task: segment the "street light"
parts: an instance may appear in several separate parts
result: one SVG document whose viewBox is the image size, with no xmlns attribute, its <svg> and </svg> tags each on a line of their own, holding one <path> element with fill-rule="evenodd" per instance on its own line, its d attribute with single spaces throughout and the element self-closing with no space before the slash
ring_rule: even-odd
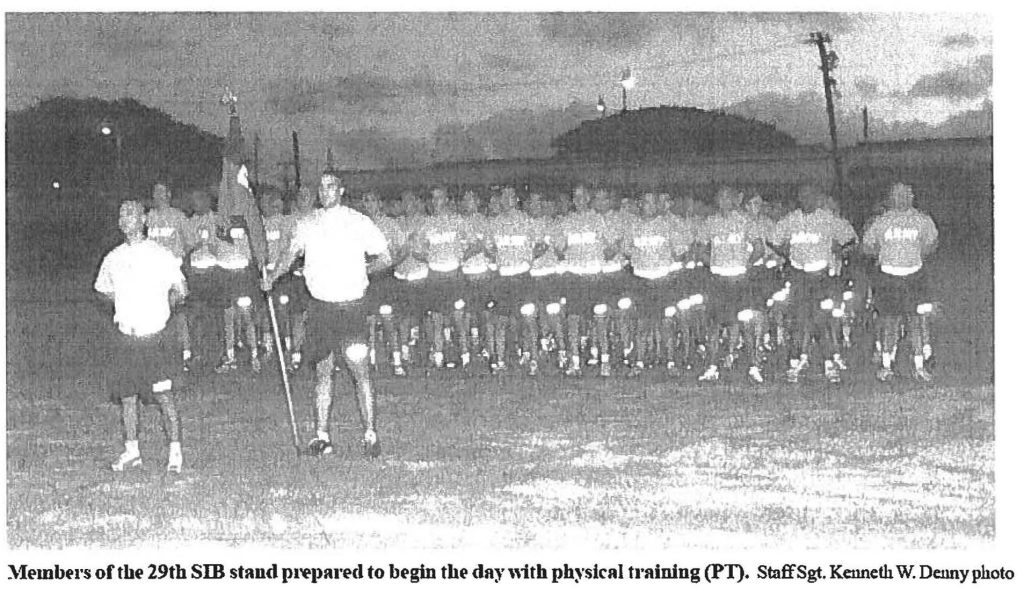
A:
<svg viewBox="0 0 1024 591">
<path fill-rule="evenodd" d="M 604 118 L 607 109 L 604 101 L 603 96 L 599 96 L 596 107 L 598 112 L 600 113 L 602 118 Z"/>
<path fill-rule="evenodd" d="M 622 87 L 623 106 L 622 111 L 624 112 L 628 109 L 627 96 L 627 91 L 631 90 L 635 87 L 636 79 L 631 75 L 631 70 L 628 66 L 622 73 L 620 80 L 620 84 Z"/>
<path fill-rule="evenodd" d="M 130 193 L 123 155 L 123 146 L 122 135 L 119 128 L 115 130 L 109 123 L 102 123 L 99 132 L 105 137 L 114 136 L 116 151 L 116 158 L 115 162 L 116 170 L 120 187 L 125 192 Z"/>
</svg>

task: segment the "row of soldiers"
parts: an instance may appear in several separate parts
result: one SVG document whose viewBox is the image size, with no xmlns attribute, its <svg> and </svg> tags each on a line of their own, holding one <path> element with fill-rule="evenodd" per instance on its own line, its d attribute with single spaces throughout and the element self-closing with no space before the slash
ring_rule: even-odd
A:
<svg viewBox="0 0 1024 591">
<path fill-rule="evenodd" d="M 367 327 L 373 363 L 401 376 L 414 364 L 437 370 L 481 363 L 493 372 L 507 371 L 513 358 L 531 374 L 537 374 L 546 360 L 568 375 L 581 375 L 589 363 L 604 377 L 622 367 L 635 376 L 658 364 L 672 375 L 694 369 L 702 381 L 718 381 L 723 369 L 739 365 L 752 383 L 762 383 L 771 355 L 786 360 L 785 378 L 795 383 L 817 368 L 831 383 L 840 381 L 857 316 L 876 311 L 882 318 L 874 338 L 879 380 L 892 379 L 897 342 L 904 333 L 911 335 L 914 378 L 931 380 L 926 364 L 931 356 L 926 313 L 930 297 L 922 260 L 935 248 L 937 233 L 930 218 L 914 208 L 911 188 L 896 184 L 889 197 L 887 210 L 867 224 L 860 248 L 854 227 L 840 216 L 834 202 L 815 186 L 801 187 L 798 208 L 786 212 L 724 186 L 716 195 L 714 211 L 693 199 L 650 193 L 635 199 L 613 200 L 610 191 L 575 188 L 568 213 L 564 199 L 548 200 L 536 193 L 521 200 L 511 187 L 492 194 L 485 205 L 470 191 L 455 203 L 444 189 L 434 189 L 427 201 L 408 191 L 389 207 L 372 192 L 347 202 L 372 219 L 388 240 L 394 269 L 372 277 L 367 295 Z M 245 228 L 233 226 L 211 211 L 207 193 L 192 194 L 192 218 L 169 206 L 167 189 L 158 184 L 147 220 L 149 236 L 171 249 L 185 264 L 193 301 L 222 312 L 224 353 L 216 371 L 237 369 L 236 334 L 248 350 L 251 368 L 258 373 L 274 345 L 252 274 Z M 301 367 L 306 293 L 300 263 L 275 285 L 274 296 L 285 328 L 283 338 L 293 369 Z M 288 214 L 279 191 L 265 191 L 261 199 L 271 272 L 300 218 L 316 208 L 312 194 L 302 189 Z M 194 312 L 180 320 L 184 362 L 191 361 L 191 329 L 198 316 Z M 843 265 L 863 254 L 872 257 L 870 265 Z"/>
</svg>

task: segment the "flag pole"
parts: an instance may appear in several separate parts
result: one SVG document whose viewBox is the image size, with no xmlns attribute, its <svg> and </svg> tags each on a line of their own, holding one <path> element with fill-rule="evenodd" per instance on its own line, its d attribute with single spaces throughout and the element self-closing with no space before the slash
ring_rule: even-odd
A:
<svg viewBox="0 0 1024 591">
<path fill-rule="evenodd" d="M 241 127 L 237 111 L 237 96 L 233 95 L 228 88 L 220 102 L 228 107 L 230 125 L 221 167 L 237 166 L 237 174 L 228 175 L 225 183 L 225 175 L 222 169 L 222 185 L 226 185 L 227 196 L 232 197 L 239 190 L 231 185 L 236 184 L 244 190 L 244 194 L 228 200 L 227 207 L 232 210 L 227 213 L 237 215 L 240 209 L 245 219 L 246 230 L 249 236 L 250 261 L 258 281 L 263 282 L 266 278 L 266 233 L 247 176 L 243 175 Z M 264 294 L 270 318 L 279 365 L 281 379 L 286 401 L 292 436 L 292 442 L 297 454 L 301 455 L 302 449 L 299 438 L 290 383 L 272 294 L 268 291 Z"/>
</svg>

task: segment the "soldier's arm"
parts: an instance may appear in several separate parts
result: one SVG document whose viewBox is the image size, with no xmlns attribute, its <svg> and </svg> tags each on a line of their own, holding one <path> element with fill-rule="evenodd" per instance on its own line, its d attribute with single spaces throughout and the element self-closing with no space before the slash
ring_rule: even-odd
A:
<svg viewBox="0 0 1024 591">
<path fill-rule="evenodd" d="M 367 220 L 369 222 L 366 229 L 367 235 L 364 241 L 366 245 L 366 254 L 368 258 L 367 269 L 367 274 L 375 274 L 383 271 L 392 266 L 393 260 L 391 256 L 390 249 L 386 238 L 377 227 Z"/>
<path fill-rule="evenodd" d="M 273 283 L 282 275 L 289 272 L 296 259 L 303 251 L 303 245 L 300 228 L 298 226 L 289 238 L 284 248 L 281 248 L 272 270 L 268 271 L 265 287 L 267 291 L 272 287 Z"/>
</svg>

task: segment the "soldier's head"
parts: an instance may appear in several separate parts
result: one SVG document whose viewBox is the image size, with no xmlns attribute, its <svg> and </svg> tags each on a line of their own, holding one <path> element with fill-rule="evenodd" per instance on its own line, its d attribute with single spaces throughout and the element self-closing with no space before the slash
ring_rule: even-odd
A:
<svg viewBox="0 0 1024 591">
<path fill-rule="evenodd" d="M 417 196 L 414 191 L 408 190 L 402 192 L 401 197 L 401 208 L 404 215 L 409 216 L 414 216 L 423 213 L 421 201 Z"/>
<path fill-rule="evenodd" d="M 197 214 L 204 214 L 210 211 L 212 207 L 212 202 L 209 191 L 203 189 L 195 189 L 189 193 L 189 199 L 193 212 Z"/>
<path fill-rule="evenodd" d="M 901 183 L 896 183 L 892 188 L 890 192 L 889 200 L 892 208 L 898 211 L 904 211 L 913 207 L 914 201 L 914 195 L 911 186 Z"/>
<path fill-rule="evenodd" d="M 378 195 L 372 191 L 363 194 L 362 199 L 362 208 L 367 216 L 375 217 L 381 215 L 382 211 L 382 206 L 381 201 Z"/>
<path fill-rule="evenodd" d="M 480 204 L 479 199 L 474 191 L 466 191 L 463 195 L 460 204 L 460 212 L 464 215 L 473 215 L 479 213 Z"/>
<path fill-rule="evenodd" d="M 822 207 L 824 200 L 824 194 L 819 187 L 813 184 L 806 184 L 799 187 L 798 192 L 798 197 L 799 207 L 806 213 L 810 213 Z"/>
<path fill-rule="evenodd" d="M 696 204 L 693 197 L 690 195 L 678 195 L 673 201 L 671 207 L 674 214 L 684 217 L 691 217 L 696 215 Z"/>
<path fill-rule="evenodd" d="M 671 213 L 673 200 L 671 196 L 667 193 L 661 193 L 657 195 L 657 203 L 659 215 L 666 215 Z"/>
<path fill-rule="evenodd" d="M 260 203 L 262 214 L 267 217 L 283 214 L 284 208 L 284 202 L 281 194 L 277 191 L 265 191 L 261 196 Z"/>
<path fill-rule="evenodd" d="M 724 186 L 717 191 L 715 200 L 717 207 L 721 212 L 726 213 L 734 210 L 739 206 L 741 199 L 740 193 L 728 186 Z"/>
<path fill-rule="evenodd" d="M 118 226 L 129 242 L 136 241 L 144 237 L 145 223 L 145 210 L 141 203 L 137 201 L 125 201 L 120 205 Z"/>
<path fill-rule="evenodd" d="M 600 189 L 594 193 L 591 205 L 595 212 L 603 214 L 611 210 L 612 206 L 612 201 L 610 193 L 606 190 Z"/>
<path fill-rule="evenodd" d="M 572 205 L 576 211 L 586 211 L 589 209 L 591 200 L 591 194 L 584 186 L 580 185 L 574 188 L 572 198 Z"/>
<path fill-rule="evenodd" d="M 162 209 L 168 207 L 170 204 L 170 191 L 165 183 L 159 182 L 154 185 L 152 194 L 153 206 L 157 209 Z"/>
<path fill-rule="evenodd" d="M 646 193 L 641 197 L 640 208 L 641 216 L 646 219 L 652 219 L 658 216 L 661 210 L 661 200 L 658 195 L 651 193 Z"/>
<path fill-rule="evenodd" d="M 745 203 L 744 206 L 745 211 L 751 215 L 758 216 L 762 214 L 764 202 L 759 194 L 755 193 L 753 196 L 748 198 Z"/>
<path fill-rule="evenodd" d="M 546 213 L 546 202 L 542 195 L 538 193 L 531 193 L 528 199 L 526 208 L 529 215 L 534 218 L 544 217 Z"/>
<path fill-rule="evenodd" d="M 434 188 L 430 194 L 430 212 L 435 215 L 447 212 L 449 201 L 448 195 L 446 189 L 442 188 Z"/>
<path fill-rule="evenodd" d="M 295 204 L 298 212 L 306 212 L 312 210 L 314 207 L 314 196 L 311 190 L 307 187 L 303 186 L 298 191 Z"/>
<path fill-rule="evenodd" d="M 325 172 L 321 177 L 319 191 L 319 197 L 321 205 L 325 208 L 330 208 L 340 204 L 345 191 L 340 179 L 334 172 Z"/>
</svg>

